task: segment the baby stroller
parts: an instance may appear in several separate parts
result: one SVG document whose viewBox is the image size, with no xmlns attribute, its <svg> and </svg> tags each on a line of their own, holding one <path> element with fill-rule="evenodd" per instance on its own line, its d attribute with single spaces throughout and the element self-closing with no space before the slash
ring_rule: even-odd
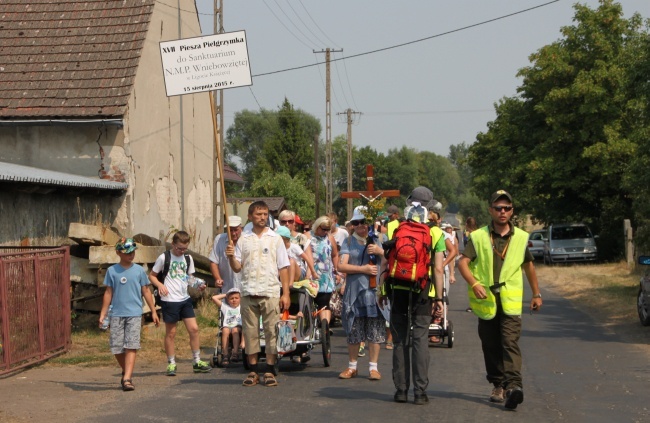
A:
<svg viewBox="0 0 650 423">
<path fill-rule="evenodd" d="M 327 320 L 320 320 L 316 311 L 313 299 L 309 294 L 306 288 L 295 288 L 291 287 L 290 292 L 291 304 L 289 310 L 289 321 L 294 328 L 296 337 L 296 349 L 290 352 L 278 353 L 278 358 L 275 364 L 276 372 L 279 371 L 279 362 L 282 357 L 299 358 L 296 362 L 303 364 L 309 360 L 309 354 L 317 345 L 321 345 L 324 366 L 329 368 L 331 361 L 331 347 L 329 330 L 329 326 Z M 260 362 L 265 361 L 265 340 L 263 336 L 263 329 L 260 327 L 260 341 L 261 351 L 258 357 Z M 244 368 L 249 369 L 248 361 L 244 359 Z"/>
<path fill-rule="evenodd" d="M 216 367 L 220 368 L 224 367 L 224 363 L 225 359 L 231 357 L 232 352 L 234 348 L 233 338 L 231 333 L 228 339 L 228 346 L 226 351 L 223 350 L 222 343 L 222 336 L 224 324 L 225 317 L 222 311 L 220 311 L 219 326 L 216 337 L 216 343 L 213 355 L 210 360 L 210 363 L 213 368 Z M 240 359 L 245 356 L 242 348 L 240 351 Z M 242 334 L 240 330 L 240 340 L 243 336 L 243 332 Z"/>
<path fill-rule="evenodd" d="M 447 293 L 447 286 L 443 287 L 442 315 L 438 320 L 434 315 L 430 324 L 428 333 L 430 341 L 430 345 L 442 345 L 446 342 L 448 348 L 453 348 L 454 336 L 453 323 L 447 318 L 449 300 Z M 439 341 L 438 343 L 432 342 L 430 338 L 434 336 L 438 337 Z"/>
</svg>

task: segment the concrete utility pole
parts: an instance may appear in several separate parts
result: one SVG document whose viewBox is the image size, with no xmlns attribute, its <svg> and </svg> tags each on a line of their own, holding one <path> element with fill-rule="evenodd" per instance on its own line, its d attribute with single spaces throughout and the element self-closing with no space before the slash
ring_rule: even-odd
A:
<svg viewBox="0 0 650 423">
<path fill-rule="evenodd" d="M 351 193 L 353 189 L 352 182 L 352 132 L 353 114 L 361 114 L 360 112 L 356 112 L 349 108 L 346 110 L 347 120 L 347 191 Z M 353 199 L 348 197 L 347 202 L 347 220 L 351 219 L 353 212 Z M 337 113 L 337 115 L 341 115 L 343 113 Z"/>
<path fill-rule="evenodd" d="M 315 133 L 314 138 L 314 161 L 316 165 L 314 175 L 315 191 L 315 213 L 316 217 L 320 216 L 320 203 L 319 199 L 320 187 L 320 176 L 318 162 L 319 164 L 319 135 Z"/>
<path fill-rule="evenodd" d="M 330 52 L 342 52 L 344 49 L 337 50 L 326 48 L 325 50 L 317 51 L 312 51 L 315 53 L 325 53 L 326 57 L 326 212 L 327 214 L 333 210 L 333 192 L 332 169 L 332 157 L 331 134 L 331 107 L 330 94 L 331 90 L 330 77 Z"/>
<path fill-rule="evenodd" d="M 223 99 L 223 90 L 217 90 L 213 94 L 215 115 L 217 126 L 217 138 L 218 142 L 214 144 L 213 153 L 215 160 L 213 167 L 213 179 L 214 183 L 213 192 L 213 228 L 216 232 L 213 237 L 217 234 L 222 232 L 224 225 L 220 223 L 221 218 L 224 214 L 224 210 L 227 206 L 225 192 L 218 193 L 221 185 L 221 180 L 224 176 L 219 173 L 218 168 L 223 169 L 223 124 L 224 120 Z M 214 0 L 214 23 L 213 30 L 214 34 L 219 34 L 224 33 L 223 22 L 223 0 Z M 222 166 L 218 167 L 217 160 L 222 161 Z"/>
</svg>

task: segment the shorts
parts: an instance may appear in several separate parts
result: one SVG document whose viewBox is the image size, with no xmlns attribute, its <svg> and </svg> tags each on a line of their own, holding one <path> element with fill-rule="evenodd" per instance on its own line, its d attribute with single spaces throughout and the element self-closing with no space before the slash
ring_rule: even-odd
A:
<svg viewBox="0 0 650 423">
<path fill-rule="evenodd" d="M 333 293 L 318 292 L 314 300 L 318 311 L 324 308 L 326 310 L 331 310 L 330 307 L 330 301 Z"/>
<path fill-rule="evenodd" d="M 385 318 L 381 317 L 356 317 L 353 322 L 351 330 L 347 337 L 347 344 L 358 344 L 362 342 L 377 343 L 384 343 L 386 339 Z"/>
<path fill-rule="evenodd" d="M 195 318 L 195 313 L 193 307 L 191 297 L 185 300 L 180 302 L 173 302 L 161 301 L 161 306 L 163 318 L 163 323 L 176 323 L 184 319 L 189 318 Z"/>
<path fill-rule="evenodd" d="M 112 354 L 120 354 L 124 353 L 126 349 L 132 350 L 136 350 L 140 349 L 140 341 L 142 318 L 141 316 L 136 316 L 132 317 L 110 317 L 110 338 L 109 342 L 110 348 Z"/>
</svg>

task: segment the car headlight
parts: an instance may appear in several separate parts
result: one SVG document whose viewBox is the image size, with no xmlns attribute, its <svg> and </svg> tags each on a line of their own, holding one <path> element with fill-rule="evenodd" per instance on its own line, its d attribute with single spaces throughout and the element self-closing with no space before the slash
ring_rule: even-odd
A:
<svg viewBox="0 0 650 423">
<path fill-rule="evenodd" d="M 588 246 L 590 247 L 585 247 L 584 252 L 587 253 L 596 253 L 597 251 L 597 247 L 593 246 Z"/>
<path fill-rule="evenodd" d="M 555 248 L 551 249 L 551 253 L 565 253 L 565 252 L 564 248 L 560 247 L 561 248 Z"/>
</svg>

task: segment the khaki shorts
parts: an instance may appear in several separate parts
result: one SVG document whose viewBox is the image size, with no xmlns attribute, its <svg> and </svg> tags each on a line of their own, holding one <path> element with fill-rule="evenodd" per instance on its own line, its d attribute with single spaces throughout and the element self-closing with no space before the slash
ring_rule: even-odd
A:
<svg viewBox="0 0 650 423">
<path fill-rule="evenodd" d="M 242 328 L 245 342 L 245 348 L 246 354 L 255 354 L 261 352 L 260 339 L 259 323 L 261 315 L 263 324 L 265 340 L 265 354 L 277 354 L 276 341 L 277 336 L 276 329 L 276 325 L 280 318 L 280 311 L 279 298 L 259 297 L 242 296 L 240 305 L 241 305 Z"/>
</svg>

